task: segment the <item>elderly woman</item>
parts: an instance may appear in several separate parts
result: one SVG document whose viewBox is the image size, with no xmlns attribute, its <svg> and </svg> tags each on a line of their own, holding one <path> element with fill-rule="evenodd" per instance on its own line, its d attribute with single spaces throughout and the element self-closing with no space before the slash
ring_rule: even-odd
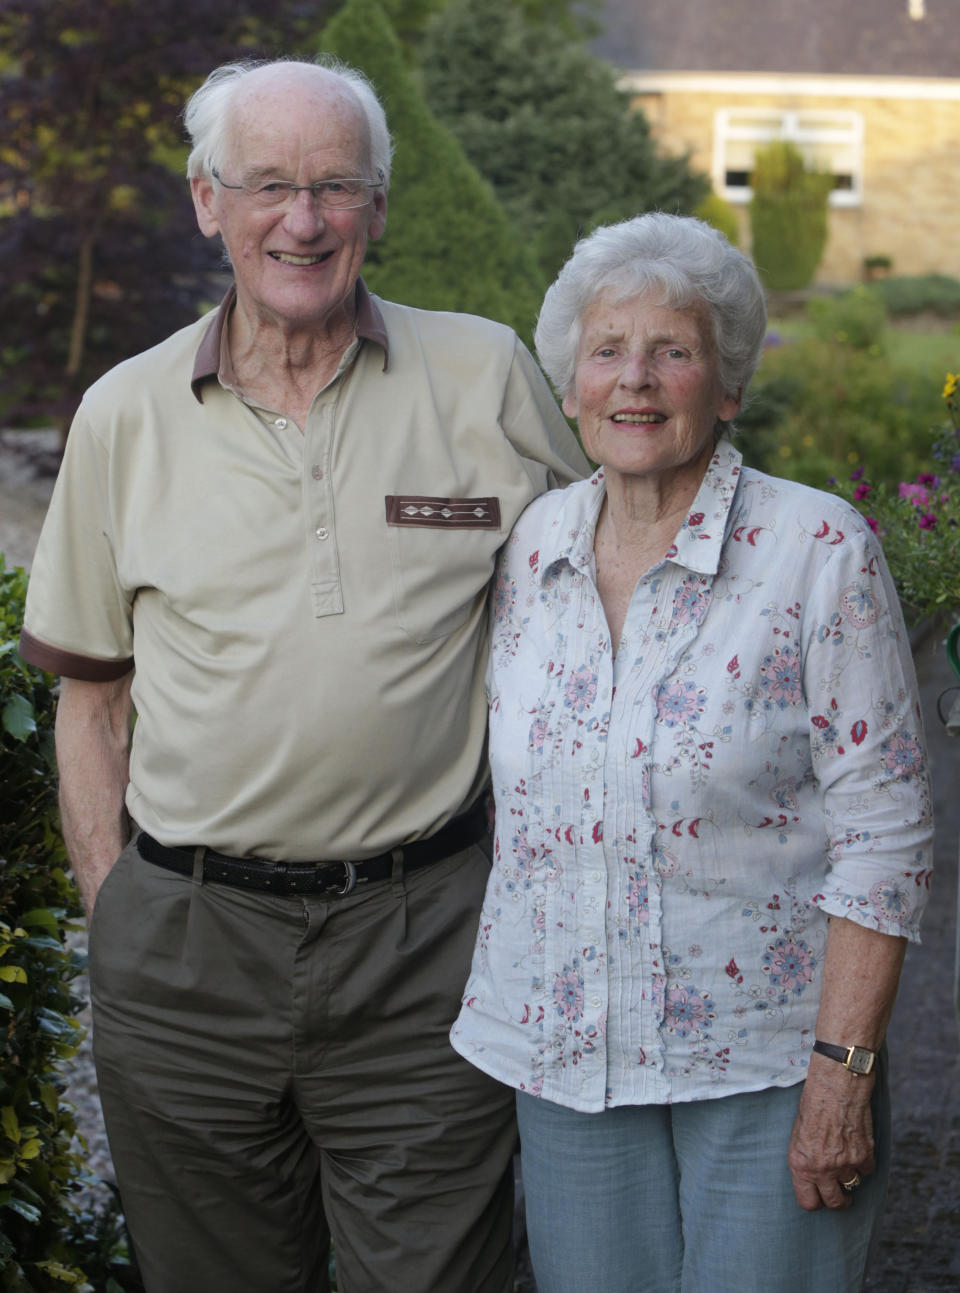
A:
<svg viewBox="0 0 960 1293">
<path fill-rule="evenodd" d="M 877 541 L 855 511 L 834 497 L 745 468 L 728 435 L 761 352 L 767 316 L 754 266 L 719 234 L 697 220 L 650 213 L 584 238 L 547 294 L 535 336 L 540 358 L 600 470 L 591 478 L 533 502 L 518 523 L 500 561 L 488 682 L 496 821 L 495 856 L 471 975 L 451 1040 L 472 1063 L 517 1089 L 531 1255 L 541 1293 L 705 1293 L 792 1288 L 808 1293 L 859 1288 L 883 1203 L 889 1148 L 884 1040 L 907 940 L 915 940 L 931 862 L 930 806 L 915 679 L 897 599 Z"/>
</svg>

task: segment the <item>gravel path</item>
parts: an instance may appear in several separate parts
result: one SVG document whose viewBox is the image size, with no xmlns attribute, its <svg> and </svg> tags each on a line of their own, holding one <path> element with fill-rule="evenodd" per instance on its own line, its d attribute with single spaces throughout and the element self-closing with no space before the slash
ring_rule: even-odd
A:
<svg viewBox="0 0 960 1293">
<path fill-rule="evenodd" d="M 866 1286 L 869 1293 L 931 1293 L 960 1289 L 960 1069 L 955 992 L 957 885 L 957 843 L 960 832 L 960 796 L 957 792 L 960 740 L 948 738 L 937 711 L 938 697 L 956 684 L 939 640 L 920 643 L 915 651 L 930 749 L 938 829 L 936 891 L 925 921 L 923 945 L 910 948 L 889 1036 L 894 1104 L 894 1168 L 880 1251 Z M 5 553 L 8 565 L 29 565 L 51 490 L 58 456 L 56 433 L 0 431 L 0 551 Z M 112 1172 L 99 1106 L 88 1038 L 74 1065 L 69 1092 L 88 1146 L 91 1170 L 108 1179 Z M 518 1293 L 535 1293 L 532 1281 L 524 1274 L 517 1282 Z"/>
</svg>

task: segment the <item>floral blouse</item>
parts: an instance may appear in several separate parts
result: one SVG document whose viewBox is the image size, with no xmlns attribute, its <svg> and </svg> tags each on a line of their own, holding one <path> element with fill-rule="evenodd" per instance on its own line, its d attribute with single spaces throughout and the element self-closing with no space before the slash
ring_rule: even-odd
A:
<svg viewBox="0 0 960 1293">
<path fill-rule="evenodd" d="M 593 537 L 605 490 L 602 473 L 540 498 L 525 511 L 500 557 L 487 681 L 496 813 L 495 853 L 470 977 L 451 1039 L 460 1054 L 505 1083 L 584 1112 L 616 1105 L 686 1101 L 796 1083 L 803 1078 L 814 1036 L 829 914 L 914 941 L 928 889 L 932 849 L 931 805 L 915 677 L 898 601 L 878 543 L 855 509 L 832 496 L 742 467 L 740 452 L 721 440 L 690 512 L 665 559 L 648 572 L 634 591 L 615 658 L 595 579 Z"/>
</svg>

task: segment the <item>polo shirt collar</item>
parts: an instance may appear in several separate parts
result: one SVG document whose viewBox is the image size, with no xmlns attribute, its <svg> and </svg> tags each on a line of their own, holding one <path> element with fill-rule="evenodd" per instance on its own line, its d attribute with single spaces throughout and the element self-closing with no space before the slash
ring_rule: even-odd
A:
<svg viewBox="0 0 960 1293">
<path fill-rule="evenodd" d="M 725 438 L 718 443 L 687 517 L 681 526 L 664 558 L 701 575 L 714 575 L 718 570 L 730 512 L 741 472 L 742 454 Z M 565 563 L 585 574 L 593 570 L 595 532 L 606 491 L 602 467 L 590 479 L 568 487 L 564 492 L 559 512 L 540 535 L 536 578 L 542 584 L 553 567 Z"/>
<path fill-rule="evenodd" d="M 204 334 L 197 352 L 190 384 L 196 399 L 202 403 L 202 386 L 205 381 L 219 376 L 221 365 L 221 353 L 224 329 L 236 296 L 236 288 L 234 283 L 226 294 Z M 356 334 L 358 338 L 371 341 L 380 347 L 384 353 L 383 372 L 387 369 L 389 357 L 388 337 L 382 312 L 361 278 L 356 284 Z"/>
</svg>

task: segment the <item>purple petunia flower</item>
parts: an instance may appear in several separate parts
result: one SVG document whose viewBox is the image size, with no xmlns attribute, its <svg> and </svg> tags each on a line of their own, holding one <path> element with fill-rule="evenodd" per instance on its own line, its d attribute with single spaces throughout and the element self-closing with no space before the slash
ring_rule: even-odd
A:
<svg viewBox="0 0 960 1293">
<path fill-rule="evenodd" d="M 933 514 L 928 512 L 921 515 L 919 519 L 919 525 L 921 529 L 927 530 L 931 530 L 935 528 L 937 524 L 937 517 Z"/>
</svg>

